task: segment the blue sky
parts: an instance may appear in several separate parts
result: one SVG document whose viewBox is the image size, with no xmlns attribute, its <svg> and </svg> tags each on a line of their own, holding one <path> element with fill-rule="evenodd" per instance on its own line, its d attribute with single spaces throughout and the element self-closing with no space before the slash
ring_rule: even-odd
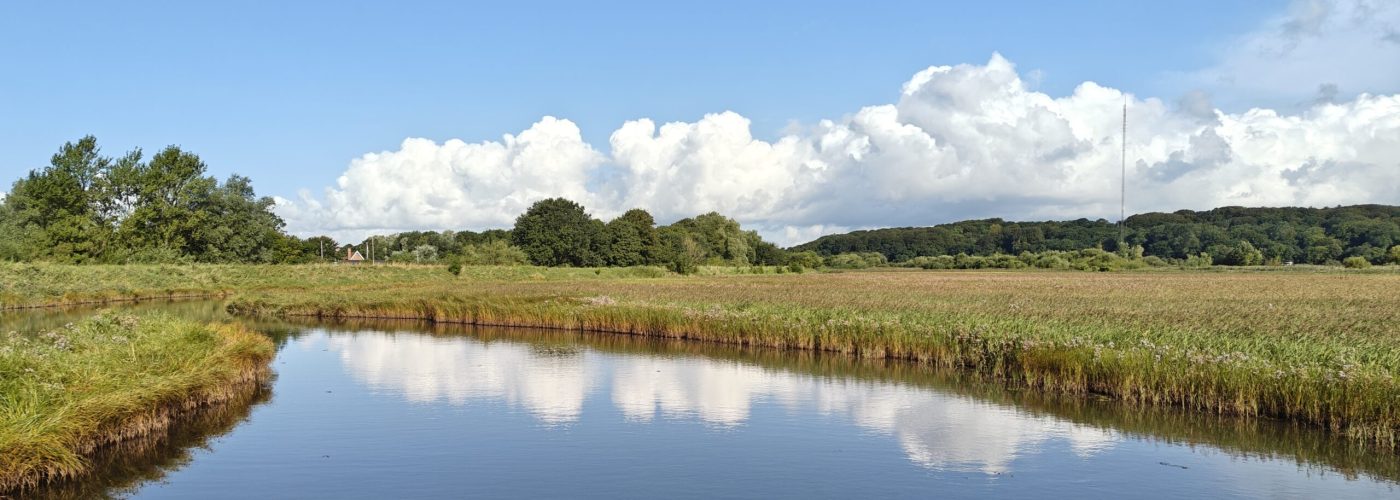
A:
<svg viewBox="0 0 1400 500">
<path fill-rule="evenodd" d="M 733 111 L 750 120 L 753 138 L 772 141 L 797 128 L 899 100 L 901 84 L 931 65 L 985 64 L 995 52 L 1010 60 L 1027 88 L 1054 97 L 1066 96 L 1085 81 L 1174 104 L 1188 91 L 1207 90 L 1211 105 L 1230 113 L 1261 105 L 1289 113 L 1313 99 L 1312 92 L 1250 92 L 1190 76 L 1222 63 L 1247 35 L 1299 8 L 1288 2 L 803 2 L 487 2 L 248 2 L 235 5 L 204 2 L 26 2 L 6 5 L 0 22 L 0 178 L 13 179 L 42 164 L 62 142 L 93 133 L 108 153 L 178 144 L 201 155 L 219 177 L 235 172 L 252 177 L 260 193 L 294 198 L 303 187 L 319 194 L 364 153 L 397 150 L 406 137 L 498 142 L 503 134 L 518 134 L 549 114 L 577 124 L 583 140 L 606 156 L 609 136 L 629 119 L 694 122 L 711 112 Z M 1397 91 L 1393 84 L 1385 88 L 1341 87 L 1341 97 Z"/>
<path fill-rule="evenodd" d="M 756 135 L 774 135 L 792 120 L 808 122 L 890 100 L 903 80 L 926 66 L 984 61 L 994 50 L 1044 75 L 1039 88 L 1060 96 L 1085 79 L 1152 94 L 1180 90 L 1161 87 L 1164 73 L 1207 65 L 1218 45 L 1281 8 L 1281 2 L 1087 3 L 1063 6 L 1053 2 L 707 2 L 691 5 L 669 2 L 253 2 L 239 7 L 206 2 L 27 2 L 9 5 L 0 20 L 0 60 L 6 61 L 0 92 L 0 176 L 10 180 L 44 163 L 61 142 L 94 133 L 110 153 L 177 143 L 202 155 L 216 175 L 236 172 L 253 177 L 260 191 L 290 196 L 299 188 L 329 185 L 353 156 L 396 147 L 404 137 L 490 139 L 524 128 L 545 114 L 566 117 L 578 123 L 590 143 L 605 144 L 608 134 L 625 120 L 648 116 L 658 121 L 693 120 L 709 112 L 733 110 L 752 118 Z"/>
</svg>

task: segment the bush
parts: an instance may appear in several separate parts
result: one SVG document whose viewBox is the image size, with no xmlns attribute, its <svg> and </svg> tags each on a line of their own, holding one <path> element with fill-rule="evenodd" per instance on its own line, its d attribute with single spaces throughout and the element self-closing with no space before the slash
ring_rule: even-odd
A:
<svg viewBox="0 0 1400 500">
<path fill-rule="evenodd" d="M 1143 259 L 1143 263 L 1150 267 L 1162 267 L 1170 265 L 1166 260 L 1156 256 L 1148 256 Z"/>
<path fill-rule="evenodd" d="M 686 252 L 677 252 L 668 263 L 668 269 L 678 274 L 685 275 L 690 275 L 696 273 L 699 268 L 699 264 Z"/>
<path fill-rule="evenodd" d="M 193 262 L 192 258 L 182 255 L 180 251 L 169 247 L 148 247 L 126 250 L 124 255 L 118 256 L 114 261 L 124 264 L 185 264 Z"/>
<path fill-rule="evenodd" d="M 455 260 L 447 266 L 447 271 L 451 274 L 459 276 L 462 270 L 462 266 L 459 260 Z"/>
<path fill-rule="evenodd" d="M 1238 266 L 1254 266 L 1263 264 L 1264 260 L 1263 254 L 1247 241 L 1242 241 L 1233 246 L 1226 246 L 1220 245 L 1214 246 L 1215 250 L 1211 255 L 1219 255 L 1219 259 L 1214 261 L 1215 264 Z"/>
<path fill-rule="evenodd" d="M 1394 264 L 1400 264 L 1400 245 L 1395 245 L 1390 248 L 1387 255 L 1389 263 Z"/>
<path fill-rule="evenodd" d="M 1358 256 L 1346 257 L 1342 262 L 1342 265 L 1347 268 L 1359 269 L 1363 269 L 1371 267 L 1371 263 L 1363 257 Z"/>
<path fill-rule="evenodd" d="M 414 259 L 418 262 L 433 262 L 437 260 L 438 256 L 438 249 L 434 246 L 425 244 L 414 247 L 413 254 Z"/>
<path fill-rule="evenodd" d="M 468 265 L 522 265 L 528 262 L 528 255 L 521 249 L 511 245 L 503 240 L 494 240 L 487 243 L 467 245 L 462 250 L 462 261 Z"/>
<path fill-rule="evenodd" d="M 887 264 L 887 259 L 883 254 L 876 252 L 862 252 L 860 253 L 844 253 L 826 257 L 823 262 L 828 267 L 842 269 L 863 269 L 871 267 L 883 266 Z"/>
<path fill-rule="evenodd" d="M 959 254 L 955 256 L 920 256 L 906 261 L 901 265 L 926 269 L 1021 269 L 1033 267 L 1043 269 L 1069 269 L 1099 271 L 1109 271 L 1140 268 L 1148 266 L 1165 266 L 1167 262 L 1159 258 L 1152 257 L 1153 261 L 1126 258 L 1118 254 L 1094 248 L 1071 252 L 1049 251 L 1036 253 L 1024 252 L 1016 256 L 1001 254 L 982 256 Z"/>
<path fill-rule="evenodd" d="M 824 262 L 822 258 L 814 251 L 804 251 L 790 254 L 788 262 L 790 271 L 799 272 L 804 269 L 810 268 L 814 269 L 822 266 Z"/>
<path fill-rule="evenodd" d="M 954 269 L 954 264 L 953 257 L 945 255 L 940 256 L 922 256 L 913 258 L 905 264 L 918 267 L 925 269 Z"/>
<path fill-rule="evenodd" d="M 1210 254 L 1202 252 L 1198 255 L 1189 255 L 1182 264 L 1182 268 L 1202 268 L 1211 267 L 1213 263 L 1213 260 Z"/>
<path fill-rule="evenodd" d="M 1146 265 L 1140 260 L 1126 259 L 1118 254 L 1095 248 L 1091 248 L 1069 253 L 1071 268 L 1079 270 L 1100 271 L 1100 272 L 1142 268 Z"/>
</svg>

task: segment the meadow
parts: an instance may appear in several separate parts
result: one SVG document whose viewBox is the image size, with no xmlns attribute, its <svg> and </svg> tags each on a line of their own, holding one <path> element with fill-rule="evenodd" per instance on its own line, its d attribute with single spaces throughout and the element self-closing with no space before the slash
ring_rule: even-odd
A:
<svg viewBox="0 0 1400 500">
<path fill-rule="evenodd" d="M 441 265 L 340 265 L 336 264 L 278 265 L 211 264 L 176 265 L 172 264 L 138 265 L 76 265 L 0 262 L 0 310 L 162 299 L 222 297 L 239 291 L 260 290 L 278 290 L 282 291 L 382 289 L 387 287 L 441 285 L 467 280 L 516 281 L 598 280 L 603 279 L 662 277 L 672 274 L 659 267 L 601 268 L 555 268 L 524 266 L 463 266 L 460 276 L 449 275 Z M 750 268 L 711 267 L 700 269 L 702 275 L 724 275 L 749 272 Z M 776 268 L 768 267 L 765 272 L 776 272 Z"/>
</svg>

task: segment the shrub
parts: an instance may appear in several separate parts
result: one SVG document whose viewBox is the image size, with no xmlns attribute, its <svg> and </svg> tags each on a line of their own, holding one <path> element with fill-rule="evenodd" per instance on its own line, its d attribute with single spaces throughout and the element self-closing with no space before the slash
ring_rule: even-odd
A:
<svg viewBox="0 0 1400 500">
<path fill-rule="evenodd" d="M 462 268 L 461 262 L 457 260 L 453 260 L 447 267 L 448 272 L 454 275 L 460 275 Z"/>
<path fill-rule="evenodd" d="M 803 269 L 810 268 L 814 269 L 823 266 L 823 260 L 815 251 L 804 251 L 790 254 L 789 259 L 789 269 L 799 273 Z"/>
<path fill-rule="evenodd" d="M 470 265 L 522 265 L 528 263 L 528 256 L 524 251 L 503 240 L 494 240 L 487 243 L 467 245 L 462 250 L 464 263 Z"/>
<path fill-rule="evenodd" d="M 1153 257 L 1150 263 L 1144 259 L 1130 259 L 1114 253 L 1095 248 L 1071 252 L 1049 251 L 1036 253 L 1024 252 L 1016 256 L 1005 254 L 995 254 L 988 256 L 981 256 L 961 254 L 954 256 L 919 256 L 904 262 L 904 266 L 928 269 L 1022 269 L 1031 267 L 1045 269 L 1071 269 L 1097 271 L 1109 271 L 1168 265 L 1166 261 Z"/>
<path fill-rule="evenodd" d="M 887 264 L 887 260 L 883 254 L 876 252 L 863 252 L 859 253 L 844 253 L 827 257 L 824 260 L 824 264 L 828 267 L 843 269 L 862 269 L 872 267 L 883 266 Z"/>
<path fill-rule="evenodd" d="M 1363 257 L 1358 256 L 1346 257 L 1342 262 L 1342 265 L 1347 268 L 1359 269 L 1363 269 L 1371 267 L 1371 263 Z"/>
<path fill-rule="evenodd" d="M 1189 255 L 1182 264 L 1182 268 L 1200 268 L 1211 267 L 1213 263 L 1213 260 L 1210 254 L 1203 252 L 1197 255 Z"/>
<path fill-rule="evenodd" d="M 1237 266 L 1253 266 L 1263 264 L 1264 259 L 1261 251 L 1257 250 L 1249 241 L 1242 241 L 1237 244 L 1229 247 L 1221 245 L 1215 246 L 1216 252 L 1211 255 L 1219 255 L 1219 259 L 1213 262 L 1217 264 Z"/>
<path fill-rule="evenodd" d="M 412 254 L 414 261 L 422 263 L 425 262 L 435 262 L 438 258 L 438 250 L 435 246 L 426 244 L 417 246 L 413 249 Z"/>
<path fill-rule="evenodd" d="M 917 267 L 925 269 L 948 269 L 952 268 L 952 257 L 946 256 L 922 256 L 916 257 L 904 262 L 904 266 Z"/>
</svg>

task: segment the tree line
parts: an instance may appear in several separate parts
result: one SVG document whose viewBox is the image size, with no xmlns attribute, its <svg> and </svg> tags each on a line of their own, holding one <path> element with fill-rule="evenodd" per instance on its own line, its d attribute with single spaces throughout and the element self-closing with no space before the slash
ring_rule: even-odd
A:
<svg viewBox="0 0 1400 500">
<path fill-rule="evenodd" d="M 282 233 L 283 221 L 271 211 L 273 199 L 256 196 L 249 178 L 233 175 L 221 182 L 205 174 L 207 166 L 197 155 L 171 145 L 147 159 L 139 148 L 115 158 L 102 155 L 94 137 L 90 136 L 63 145 L 44 168 L 33 170 L 13 184 L 0 206 L 0 260 L 40 260 L 73 263 L 184 262 L 279 262 L 292 260 L 300 251 L 300 240 Z"/>
<path fill-rule="evenodd" d="M 578 267 L 660 265 L 685 274 L 702 265 L 862 268 L 895 264 L 931 268 L 1018 265 L 1007 259 L 931 259 L 942 256 L 990 257 L 1013 254 L 1029 266 L 1101 265 L 1101 254 L 1065 253 L 1096 249 L 1134 258 L 1152 257 L 1168 265 L 1299 263 L 1364 265 L 1400 262 L 1400 206 L 1366 205 L 1325 208 L 1228 208 L 1134 215 L 1125 221 L 1125 238 L 1120 245 L 1118 225 L 1105 220 L 1007 222 L 1001 219 L 972 220 L 927 227 L 890 228 L 830 235 L 786 250 L 766 241 L 731 218 L 713 212 L 659 226 L 646 210 L 634 209 L 606 222 L 590 215 L 582 205 L 562 197 L 538 201 L 517 218 L 513 228 L 481 231 L 414 231 L 372 236 L 352 245 L 376 261 L 504 265 L 525 264 Z M 273 212 L 273 199 L 256 195 L 249 179 L 235 174 L 222 181 L 206 174 L 207 166 L 197 155 L 170 145 L 147 159 L 139 148 L 118 157 L 103 156 L 93 136 L 64 144 L 46 165 L 17 180 L 0 204 L 0 260 L 81 263 L 299 263 L 343 260 L 346 244 L 327 236 L 300 238 L 284 233 L 284 221 Z"/>
<path fill-rule="evenodd" d="M 755 231 L 745 230 L 733 219 L 714 212 L 680 220 L 668 225 L 658 226 L 653 216 L 643 209 L 632 209 L 607 222 L 591 216 L 582 204 L 563 198 L 539 200 L 518 217 L 511 230 L 467 231 L 417 231 L 370 237 L 356 245 L 359 249 L 372 248 L 376 255 L 397 262 L 444 262 L 496 265 L 521 264 L 580 267 L 659 265 L 681 273 L 693 272 L 700 265 L 757 266 L 788 265 L 787 253 L 776 245 L 763 240 Z"/>
<path fill-rule="evenodd" d="M 793 248 L 830 256 L 850 253 L 875 252 L 898 264 L 918 257 L 1016 255 L 1024 253 L 1069 252 L 1092 248 L 1121 253 L 1130 252 L 1139 247 L 1141 254 L 1176 263 L 1207 255 L 1218 265 L 1256 265 L 1274 263 L 1340 264 L 1344 261 L 1378 264 L 1400 262 L 1400 206 L 1358 205 L 1326 208 L 1261 208 L 1227 207 L 1204 211 L 1182 210 L 1170 213 L 1145 213 L 1126 218 L 1122 248 L 1117 224 L 1102 219 L 1036 222 L 1007 222 L 1001 219 L 972 220 L 934 226 L 880 229 L 825 236 Z"/>
<path fill-rule="evenodd" d="M 198 156 L 173 145 L 147 159 L 139 148 L 117 157 L 104 156 L 93 136 L 64 144 L 46 165 L 17 180 L 0 203 L 0 260 L 75 263 L 300 263 L 343 260 L 348 246 L 326 235 L 302 239 L 284 232 L 285 222 L 273 212 L 273 199 L 256 195 L 249 178 L 233 174 L 222 182 L 206 174 L 207 166 Z M 735 220 L 712 212 L 659 227 L 647 211 L 635 208 L 608 222 L 590 216 L 582 205 L 560 197 L 535 202 L 509 230 L 463 231 L 415 231 L 372 236 L 352 246 L 377 261 L 408 262 L 453 262 L 466 264 L 568 266 L 614 266 L 665 265 L 679 272 L 690 272 L 700 265 L 779 265 L 788 262 L 784 250 L 743 229 Z"/>
</svg>

